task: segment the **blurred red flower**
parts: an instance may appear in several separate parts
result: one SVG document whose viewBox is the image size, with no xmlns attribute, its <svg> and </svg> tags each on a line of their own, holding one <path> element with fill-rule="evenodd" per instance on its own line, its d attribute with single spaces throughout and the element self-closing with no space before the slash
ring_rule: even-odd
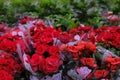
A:
<svg viewBox="0 0 120 80">
<path fill-rule="evenodd" d="M 90 66 L 89 67 L 93 68 L 97 68 L 97 64 L 96 64 L 94 59 L 92 58 L 82 58 L 81 60 L 80 58 L 80 63 L 81 61 L 82 65 Z"/>
<path fill-rule="evenodd" d="M 0 70 L 0 80 L 14 80 L 14 77 L 10 74 L 8 73 L 4 70 Z"/>
<path fill-rule="evenodd" d="M 47 74 L 55 72 L 60 68 L 58 67 L 62 64 L 62 60 L 61 62 L 60 57 L 56 56 L 51 56 L 47 58 L 46 57 L 45 64 L 45 68 L 44 72 Z"/>
</svg>

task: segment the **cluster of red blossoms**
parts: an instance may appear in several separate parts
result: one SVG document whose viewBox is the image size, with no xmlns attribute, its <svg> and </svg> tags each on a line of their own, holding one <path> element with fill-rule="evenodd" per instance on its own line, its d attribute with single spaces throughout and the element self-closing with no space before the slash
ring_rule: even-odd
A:
<svg viewBox="0 0 120 80">
<path fill-rule="evenodd" d="M 95 29 L 91 26 L 84 26 L 82 25 L 80 26 L 76 29 L 72 29 L 69 31 L 69 35 L 68 35 L 70 39 L 68 40 L 75 40 L 74 36 L 77 35 L 79 38 L 79 40 L 88 41 L 92 42 L 93 43 L 104 43 L 107 47 L 111 47 L 112 46 L 119 49 L 120 47 L 120 40 L 119 42 L 120 38 L 120 26 L 110 26 L 112 27 L 107 26 L 103 26 L 99 28 Z"/>
<path fill-rule="evenodd" d="M 66 53 L 67 51 L 68 55 L 72 55 L 73 60 L 78 61 L 80 62 L 78 63 L 80 64 L 76 65 L 78 70 L 79 69 L 83 67 L 88 67 L 88 75 L 83 78 L 86 79 L 93 79 L 91 78 L 98 79 L 111 79 L 107 77 L 111 74 L 109 73 L 113 73 L 116 72 L 117 68 L 120 67 L 120 58 L 116 58 L 111 56 L 110 58 L 109 56 L 105 58 L 104 63 L 105 64 L 100 64 L 100 60 L 98 63 L 96 60 L 92 55 L 94 54 L 97 55 L 96 51 L 96 47 L 93 43 L 89 42 L 79 41 L 81 42 L 78 42 L 75 44 L 71 46 L 67 45 L 68 44 L 64 45 L 66 44 L 61 45 L 61 47 L 60 47 L 63 53 Z M 82 77 L 82 73 L 83 73 L 87 70 L 82 71 L 78 71 L 77 69 L 77 74 L 78 72 Z M 90 73 L 89 71 L 90 69 Z M 102 68 L 103 67 L 105 68 Z"/>
<path fill-rule="evenodd" d="M 30 28 L 30 32 L 32 40 L 35 42 L 39 42 L 43 44 L 52 43 L 53 42 L 53 38 L 59 38 L 60 34 L 60 31 L 62 30 L 57 30 L 54 28 L 49 27 L 51 26 L 45 26 L 45 25 L 44 21 L 38 21 L 40 22 L 36 22 L 35 25 Z"/>
<path fill-rule="evenodd" d="M 59 48 L 55 46 L 51 46 L 40 44 L 36 46 L 35 55 L 34 53 L 31 59 L 30 58 L 30 63 L 33 69 L 33 71 L 36 71 L 34 72 L 39 71 L 44 72 L 46 74 L 52 73 L 57 71 L 59 68 L 59 67 L 62 63 L 62 61 L 59 55 L 60 55 L 59 50 Z"/>
<path fill-rule="evenodd" d="M 106 61 L 104 61 L 107 68 L 112 72 L 116 72 L 116 69 L 119 68 L 120 64 L 120 58 L 116 58 L 111 56 L 109 56 L 104 60 Z"/>
<path fill-rule="evenodd" d="M 16 74 L 21 73 L 22 68 L 21 64 L 18 64 L 18 60 L 14 60 L 14 58 L 10 55 L 9 54 L 4 52 L 0 52 L 0 77 L 1 75 L 0 80 L 13 80 L 13 76 Z"/>
<path fill-rule="evenodd" d="M 90 79 L 94 77 L 96 79 L 104 79 L 102 78 L 106 79 L 113 80 L 107 76 L 110 76 L 110 73 L 116 73 L 117 71 L 115 70 L 119 69 L 120 63 L 120 58 L 116 58 L 109 55 L 109 56 L 105 58 L 104 62 L 102 65 L 101 63 L 101 68 L 104 67 L 103 69 L 99 69 L 99 68 L 100 66 L 99 66 L 96 68 L 97 70 L 94 70 L 96 71 L 91 73 L 85 78 Z M 92 65 L 92 61 L 91 64 L 89 63 L 90 65 L 95 66 L 97 65 L 93 64 Z M 86 63 L 91 62 L 90 61 L 90 58 L 89 60 L 88 58 L 89 61 L 86 61 Z M 93 59 L 91 59 L 91 60 L 92 60 Z M 98 69 L 97 69 L 97 68 L 98 68 Z"/>
<path fill-rule="evenodd" d="M 13 76 L 7 72 L 3 70 L 0 70 L 0 80 L 14 80 Z"/>
<path fill-rule="evenodd" d="M 30 63 L 32 67 L 33 71 L 38 72 L 38 71 L 42 72 L 46 74 L 49 74 L 57 71 L 62 63 L 61 57 L 60 56 L 59 49 L 56 45 L 55 47 L 54 38 L 58 38 L 60 34 L 58 33 L 61 31 L 58 31 L 54 28 L 48 27 L 50 26 L 45 26 L 45 23 L 42 21 L 38 21 L 40 22 L 35 23 L 35 25 L 30 28 L 31 39 L 35 42 L 34 43 L 35 52 L 32 56 L 30 60 Z"/>
<path fill-rule="evenodd" d="M 17 46 L 15 45 L 20 44 L 23 50 L 25 50 L 25 52 L 28 52 L 28 50 L 25 44 L 24 40 L 25 39 L 26 43 L 28 43 L 27 40 L 27 38 L 24 38 L 23 40 L 23 38 L 26 34 L 26 31 L 23 31 L 18 28 L 14 28 L 14 29 L 7 30 L 5 34 L 4 32 L 4 35 L 0 36 L 0 43 L 1 47 L 0 45 L 0 50 L 3 50 L 9 53 L 13 53 L 12 54 L 17 52 Z M 24 36 L 23 37 L 23 35 L 24 35 Z M 6 43 L 7 43 L 7 44 L 6 45 Z"/>
<path fill-rule="evenodd" d="M 90 42 L 86 42 L 82 41 L 83 42 L 78 42 L 78 43 L 72 46 L 66 45 L 66 48 L 64 45 L 66 44 L 62 44 L 60 47 L 61 51 L 64 52 L 65 50 L 71 54 L 73 55 L 74 59 L 78 59 L 82 56 L 84 55 L 88 56 L 92 55 L 92 53 L 96 52 L 96 46 Z"/>
<path fill-rule="evenodd" d="M 120 48 L 120 40 L 119 42 L 120 38 L 120 27 L 118 26 L 106 27 L 108 26 L 104 26 L 100 28 L 99 28 L 95 31 L 96 33 L 96 40 L 97 42 L 101 42 L 105 43 L 106 46 L 110 47 L 110 45 L 115 47 L 116 48 Z"/>
<path fill-rule="evenodd" d="M 106 77 L 108 76 L 109 72 L 110 71 L 106 70 L 102 69 L 104 70 L 97 70 L 93 73 L 89 74 L 87 77 L 87 79 L 90 79 L 94 77 L 96 79 L 104 78 L 106 80 L 113 80 L 111 79 L 107 79 Z"/>
<path fill-rule="evenodd" d="M 87 26 L 81 25 L 77 28 L 71 29 L 67 32 L 68 31 L 62 31 L 59 27 L 58 29 L 54 28 L 51 26 L 46 25 L 44 21 L 42 20 L 27 17 L 23 17 L 23 19 L 21 19 L 18 27 L 10 28 L 9 28 L 5 25 L 1 24 L 0 27 L 0 51 L 2 51 L 0 54 L 0 76 L 4 76 L 0 78 L 0 80 L 13 80 L 15 74 L 19 74 L 21 73 L 23 69 L 27 70 L 33 74 L 28 74 L 25 76 L 38 76 L 41 78 L 43 78 L 50 75 L 50 76 L 54 76 L 56 73 L 60 73 L 62 78 L 66 78 L 65 80 L 72 78 L 72 79 L 76 76 L 76 77 L 84 80 L 95 79 L 110 79 L 112 78 L 112 74 L 118 75 L 116 74 L 120 66 L 120 59 L 117 55 L 117 57 L 109 54 L 111 53 L 99 53 L 99 51 L 97 48 L 100 42 L 106 44 L 102 47 L 108 48 L 113 47 L 119 50 L 120 46 L 120 27 L 118 26 L 107 27 L 109 26 L 103 26 L 97 29 L 95 29 L 91 26 Z M 73 74 L 71 74 L 68 72 L 73 70 L 73 69 L 75 70 Z M 40 74 L 42 75 L 37 75 Z"/>
</svg>

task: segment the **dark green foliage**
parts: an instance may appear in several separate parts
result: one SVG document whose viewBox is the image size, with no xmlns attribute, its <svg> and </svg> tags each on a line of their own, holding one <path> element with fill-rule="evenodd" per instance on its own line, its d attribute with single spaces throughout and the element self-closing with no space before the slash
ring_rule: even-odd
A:
<svg viewBox="0 0 120 80">
<path fill-rule="evenodd" d="M 18 20 L 20 15 L 25 15 L 32 16 L 43 19 L 49 18 L 50 19 L 53 21 L 54 21 L 54 26 L 59 27 L 66 27 L 68 29 L 75 27 L 82 23 L 82 24 L 89 25 L 93 25 L 94 27 L 98 27 L 104 24 L 105 23 L 101 22 L 102 19 L 101 14 L 109 10 L 116 14 L 120 14 L 120 10 L 119 8 L 120 4 L 120 0 L 0 0 L 0 22 L 4 22 L 10 24 L 16 23 Z"/>
</svg>

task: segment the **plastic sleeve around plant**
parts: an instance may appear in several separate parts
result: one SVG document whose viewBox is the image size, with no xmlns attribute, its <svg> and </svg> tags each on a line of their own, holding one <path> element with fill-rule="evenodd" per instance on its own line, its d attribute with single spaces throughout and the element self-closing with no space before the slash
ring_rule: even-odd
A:
<svg viewBox="0 0 120 80">
<path fill-rule="evenodd" d="M 103 53 L 102 54 L 102 64 L 103 62 L 104 61 L 106 57 L 110 55 L 114 57 L 119 58 L 119 57 L 112 52 L 100 46 L 97 46 L 98 53 L 99 52 Z"/>
<path fill-rule="evenodd" d="M 36 74 L 32 69 L 30 64 L 29 63 L 27 56 L 23 50 L 21 48 L 20 44 L 17 44 L 17 50 L 19 57 L 23 64 L 26 70 L 27 70 L 33 74 L 33 75 L 37 75 Z"/>
<path fill-rule="evenodd" d="M 23 56 L 23 63 L 25 67 L 25 69 L 32 73 L 32 75 L 36 75 L 36 73 L 32 70 L 31 65 L 30 65 L 26 54 L 25 53 L 24 51 Z"/>
<path fill-rule="evenodd" d="M 21 61 L 22 61 L 22 53 L 23 55 L 22 50 L 20 44 L 17 44 L 17 49 L 18 55 Z"/>
</svg>

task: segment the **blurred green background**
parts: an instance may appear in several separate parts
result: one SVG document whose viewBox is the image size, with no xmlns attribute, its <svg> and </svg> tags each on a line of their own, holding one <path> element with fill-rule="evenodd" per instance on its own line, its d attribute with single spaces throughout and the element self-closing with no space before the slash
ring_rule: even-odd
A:
<svg viewBox="0 0 120 80">
<path fill-rule="evenodd" d="M 100 26 L 105 24 L 106 23 L 101 20 L 105 20 L 102 18 L 102 14 L 108 11 L 112 11 L 114 14 L 119 15 L 120 15 L 120 8 L 119 10 L 120 4 L 120 0 L 0 0 L 0 22 L 4 22 L 10 24 L 11 26 L 15 23 L 17 23 L 20 16 L 23 15 L 33 16 L 34 17 L 43 19 L 47 20 L 46 19 L 52 20 L 54 26 L 59 27 L 64 27 L 68 29 L 75 27 L 77 27 L 79 24 L 92 25 L 95 27 L 100 27 Z"/>
</svg>

